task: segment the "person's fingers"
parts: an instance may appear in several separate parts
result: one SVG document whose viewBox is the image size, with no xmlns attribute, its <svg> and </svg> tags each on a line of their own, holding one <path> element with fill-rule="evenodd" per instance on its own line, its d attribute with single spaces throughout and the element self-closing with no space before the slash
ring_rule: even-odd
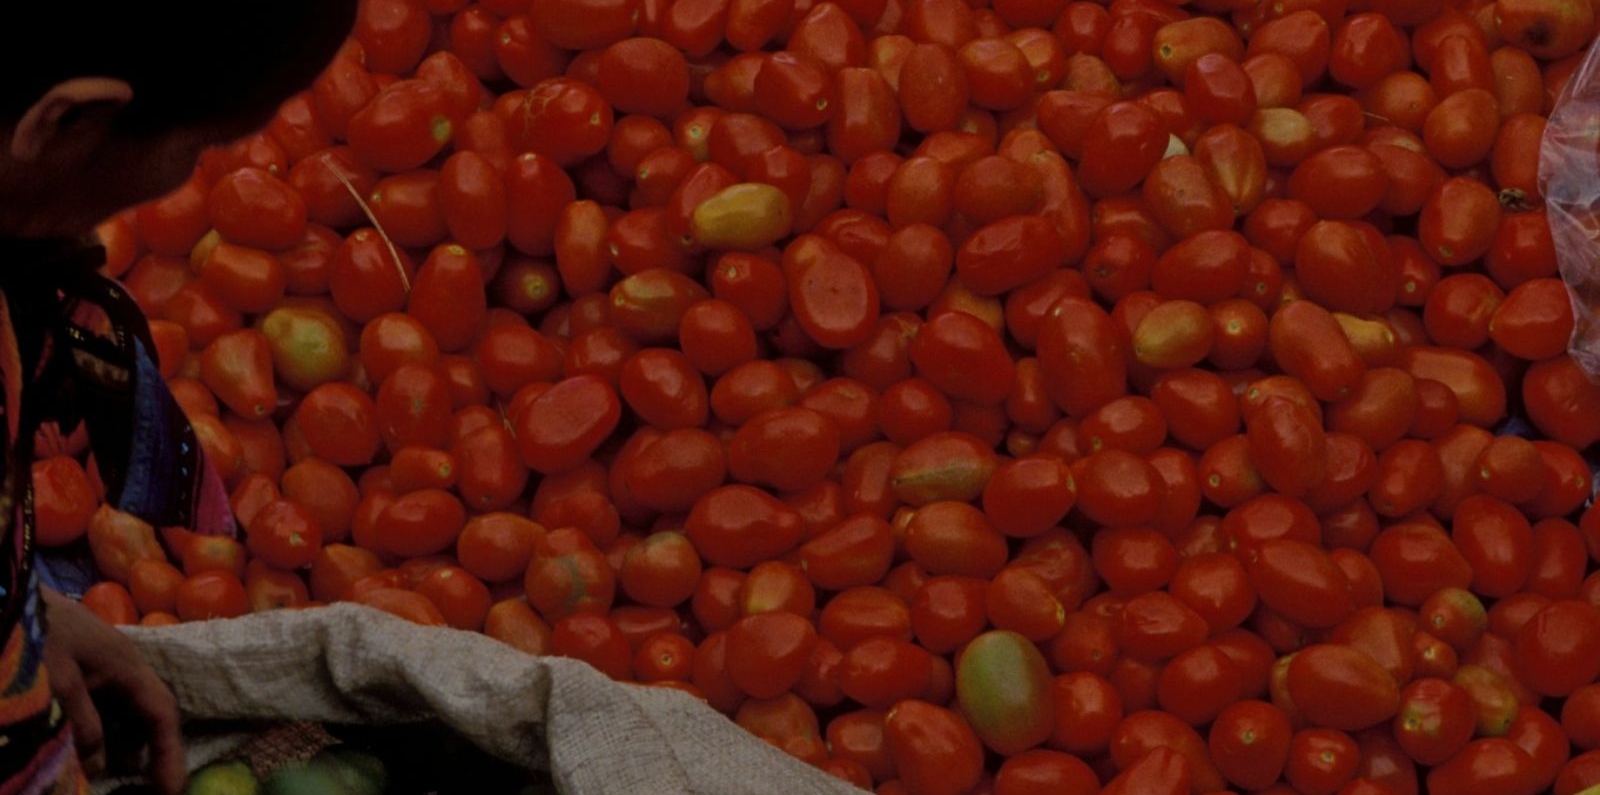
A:
<svg viewBox="0 0 1600 795">
<path fill-rule="evenodd" d="M 142 659 L 128 638 L 100 621 L 80 605 L 45 589 L 44 596 L 51 610 L 52 626 L 46 642 L 46 654 L 54 692 L 72 723 L 86 772 L 99 773 L 106 765 L 105 730 L 90 692 L 110 696 L 132 710 L 142 724 L 140 734 L 149 756 L 149 775 L 158 788 L 168 795 L 180 795 L 186 781 L 186 768 L 177 705 L 173 694 Z"/>
<path fill-rule="evenodd" d="M 187 783 L 187 773 L 186 758 L 180 734 L 158 734 L 152 741 L 150 748 L 150 760 L 147 772 L 150 778 L 164 795 L 182 795 Z"/>
<path fill-rule="evenodd" d="M 182 741 L 180 719 L 176 699 L 164 683 L 148 668 L 141 666 L 118 666 L 113 675 L 115 685 L 125 699 L 143 719 L 148 730 L 150 760 L 148 773 L 157 787 L 169 795 L 179 795 L 184 788 L 186 776 L 186 760 Z"/>
<path fill-rule="evenodd" d="M 75 666 L 65 666 L 50 672 L 54 676 L 53 689 L 67 719 L 71 722 L 77 753 L 85 773 L 91 777 L 99 774 L 105 767 L 105 752 L 103 728 L 98 711 L 82 678 Z"/>
</svg>

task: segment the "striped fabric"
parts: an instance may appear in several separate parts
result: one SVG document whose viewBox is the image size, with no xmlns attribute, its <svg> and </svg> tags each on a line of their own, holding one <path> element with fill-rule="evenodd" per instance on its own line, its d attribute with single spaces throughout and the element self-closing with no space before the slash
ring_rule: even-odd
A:
<svg viewBox="0 0 1600 795">
<path fill-rule="evenodd" d="M 56 423 L 64 434 L 85 424 L 109 503 L 158 527 L 185 526 L 203 534 L 236 533 L 222 482 L 205 462 L 195 435 L 152 360 L 153 343 L 139 308 L 122 287 L 94 272 L 103 261 L 103 249 L 76 241 L 8 242 L 0 242 L 0 375 L 4 382 L 0 500 L 0 659 L 0 795 L 89 792 L 73 750 L 70 726 L 52 697 L 42 658 L 46 622 L 38 592 L 40 581 L 70 596 L 79 596 L 96 580 L 86 542 L 59 549 L 35 551 L 32 540 L 30 474 L 35 431 L 44 423 Z"/>
</svg>

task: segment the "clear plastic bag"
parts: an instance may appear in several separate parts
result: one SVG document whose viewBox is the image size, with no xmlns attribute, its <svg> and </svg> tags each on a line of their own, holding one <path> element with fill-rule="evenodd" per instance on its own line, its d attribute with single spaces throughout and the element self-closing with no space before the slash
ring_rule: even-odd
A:
<svg viewBox="0 0 1600 795">
<path fill-rule="evenodd" d="M 1569 344 L 1570 356 L 1593 379 L 1600 382 L 1600 47 L 1591 47 L 1566 85 L 1548 120 L 1540 150 L 1539 183 L 1545 202 L 1560 270 L 1572 301 L 1575 325 Z"/>
</svg>

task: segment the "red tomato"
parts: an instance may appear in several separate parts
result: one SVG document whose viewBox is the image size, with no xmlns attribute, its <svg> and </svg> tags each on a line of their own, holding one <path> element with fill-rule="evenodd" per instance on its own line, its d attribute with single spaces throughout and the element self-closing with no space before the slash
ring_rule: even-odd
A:
<svg viewBox="0 0 1600 795">
<path fill-rule="evenodd" d="M 1288 716 L 1276 706 L 1263 701 L 1236 701 L 1223 709 L 1211 726 L 1208 742 L 1211 757 L 1226 780 L 1244 789 L 1263 789 L 1279 778 L 1289 759 L 1292 730 Z"/>
<path fill-rule="evenodd" d="M 567 379 L 553 386 L 532 401 L 513 419 L 515 435 L 525 462 L 533 469 L 546 474 L 567 471 L 582 463 L 605 439 L 617 425 L 620 415 L 620 402 L 614 390 L 596 376 L 586 375 Z"/>
<path fill-rule="evenodd" d="M 1241 551 L 1250 581 L 1264 605 L 1292 620 L 1309 628 L 1332 627 L 1345 619 L 1355 609 L 1349 583 L 1334 562 L 1316 545 L 1293 539 L 1282 538 L 1263 541 Z"/>
<path fill-rule="evenodd" d="M 986 405 L 999 404 L 1006 396 L 1014 378 L 1014 366 L 1001 338 L 991 326 L 966 312 L 945 312 L 932 317 L 920 328 L 909 349 L 910 356 L 918 374 L 951 398 Z"/>
<path fill-rule="evenodd" d="M 1290 658 L 1287 671 L 1287 688 L 1295 706 L 1310 720 L 1319 725 L 1351 731 L 1366 728 L 1390 719 L 1398 711 L 1401 699 L 1398 687 L 1390 674 L 1368 655 L 1346 646 L 1334 644 L 1319 644 L 1300 650 Z"/>
<path fill-rule="evenodd" d="M 966 791 L 976 784 L 983 771 L 983 748 L 967 721 L 956 713 L 924 701 L 910 699 L 895 705 L 885 717 L 884 735 L 899 777 L 917 792 L 952 795 Z"/>
<path fill-rule="evenodd" d="M 1574 601 L 1565 600 L 1552 603 L 1537 612 L 1515 635 L 1515 662 L 1519 679 L 1542 695 L 1564 695 L 1593 680 L 1600 672 L 1592 674 L 1588 671 L 1595 664 L 1595 656 L 1588 653 L 1587 647 L 1595 636 L 1595 625 L 1600 616 L 1592 605 Z"/>
<path fill-rule="evenodd" d="M 1427 776 L 1428 791 L 1448 791 L 1466 793 L 1533 793 L 1537 788 L 1531 757 L 1513 742 L 1502 738 L 1483 738 L 1473 742 L 1446 762 L 1430 770 Z"/>
</svg>

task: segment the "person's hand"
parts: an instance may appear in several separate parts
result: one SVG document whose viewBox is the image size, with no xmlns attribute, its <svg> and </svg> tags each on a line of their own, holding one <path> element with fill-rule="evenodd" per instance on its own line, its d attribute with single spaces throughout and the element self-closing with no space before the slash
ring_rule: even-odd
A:
<svg viewBox="0 0 1600 795">
<path fill-rule="evenodd" d="M 98 695 L 125 705 L 142 724 L 144 744 L 149 756 L 148 776 L 164 794 L 179 795 L 185 785 L 186 769 L 176 699 L 127 638 L 78 603 L 50 589 L 41 587 L 48 623 L 44 657 L 53 692 L 72 724 L 79 757 L 87 774 L 94 776 L 106 769 L 106 734 L 100 711 L 91 696 Z"/>
</svg>

